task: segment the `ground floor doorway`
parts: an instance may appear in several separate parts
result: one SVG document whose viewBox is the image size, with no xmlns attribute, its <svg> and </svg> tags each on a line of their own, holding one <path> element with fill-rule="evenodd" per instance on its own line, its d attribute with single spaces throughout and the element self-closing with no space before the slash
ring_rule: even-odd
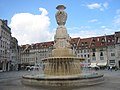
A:
<svg viewBox="0 0 120 90">
<path fill-rule="evenodd" d="M 118 62 L 118 66 L 120 69 L 120 59 Z"/>
</svg>

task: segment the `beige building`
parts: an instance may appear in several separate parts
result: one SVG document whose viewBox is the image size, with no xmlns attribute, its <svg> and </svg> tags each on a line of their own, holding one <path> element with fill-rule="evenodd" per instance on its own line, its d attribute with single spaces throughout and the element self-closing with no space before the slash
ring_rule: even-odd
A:
<svg viewBox="0 0 120 90">
<path fill-rule="evenodd" d="M 120 68 L 120 37 L 120 32 L 114 32 L 116 33 L 112 35 L 98 36 L 99 37 L 84 38 L 82 39 L 78 37 L 79 38 L 72 38 L 70 44 L 71 42 L 71 47 L 73 50 L 73 54 L 74 52 L 77 57 L 85 58 L 85 62 L 84 60 L 83 64 L 88 65 L 92 67 L 97 66 L 101 67 L 116 66 L 119 68 Z M 24 49 L 21 51 L 25 53 L 21 53 L 21 64 L 25 63 L 26 61 L 27 65 L 35 64 L 34 65 L 37 63 L 41 63 L 41 59 L 43 58 L 50 57 L 53 49 L 53 46 L 54 42 L 52 41 L 50 42 L 46 42 L 38 43 L 30 45 L 24 45 L 20 47 Z"/>
<path fill-rule="evenodd" d="M 26 66 L 39 64 L 43 63 L 41 61 L 42 58 L 46 58 L 51 56 L 51 53 L 53 49 L 53 41 L 49 42 L 37 43 L 36 44 L 28 45 L 30 44 L 22 45 L 20 48 L 20 54 L 21 62 L 20 60 L 21 65 L 21 69 L 25 69 Z"/>
<path fill-rule="evenodd" d="M 120 58 L 118 54 L 119 54 L 120 50 L 119 47 L 120 49 L 120 43 L 116 43 L 119 42 L 115 40 L 119 40 L 118 35 L 120 38 L 120 32 L 114 32 L 116 33 L 113 35 L 108 35 L 96 37 L 88 38 L 81 39 L 79 44 L 78 45 L 78 50 L 77 48 L 78 52 L 77 55 L 78 57 L 82 57 L 86 59 L 85 62 L 94 67 L 94 66 L 98 65 L 97 66 L 103 67 L 106 66 L 110 66 L 115 67 L 116 65 L 119 69 L 120 67 Z M 117 33 L 117 35 L 115 34 Z"/>
</svg>

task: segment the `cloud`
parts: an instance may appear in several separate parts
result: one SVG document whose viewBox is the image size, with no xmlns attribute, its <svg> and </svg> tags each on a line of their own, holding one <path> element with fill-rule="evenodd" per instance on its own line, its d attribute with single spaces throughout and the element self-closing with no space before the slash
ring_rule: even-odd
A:
<svg viewBox="0 0 120 90">
<path fill-rule="evenodd" d="M 106 26 L 101 26 L 102 29 L 106 28 Z"/>
<path fill-rule="evenodd" d="M 104 4 L 103 2 L 103 8 L 107 9 L 109 5 L 106 1 Z"/>
<path fill-rule="evenodd" d="M 29 13 L 18 13 L 14 15 L 11 19 L 10 25 L 9 25 L 11 28 L 12 32 L 12 36 L 17 38 L 18 39 L 18 43 L 21 45 L 22 44 L 28 44 L 40 42 L 51 40 L 53 37 L 53 33 L 49 31 L 50 22 L 50 18 L 47 16 L 48 14 L 47 10 L 43 8 L 39 8 L 39 10 L 41 13 L 40 15 L 36 15 Z"/>
<path fill-rule="evenodd" d="M 119 9 L 117 10 L 116 11 L 116 16 L 114 18 L 113 22 L 115 27 L 119 27 L 120 29 L 120 9 Z"/>
<path fill-rule="evenodd" d="M 106 2 L 104 3 L 97 3 L 87 4 L 86 6 L 90 9 L 97 9 L 101 11 L 103 11 L 108 8 L 109 4 Z"/>
<path fill-rule="evenodd" d="M 92 31 L 92 32 L 88 30 L 82 30 L 77 33 L 70 33 L 70 37 L 74 38 L 77 37 L 83 38 L 94 37 L 96 36 L 96 33 Z"/>
<path fill-rule="evenodd" d="M 101 8 L 101 4 L 95 3 L 91 4 L 89 4 L 86 6 L 90 9 L 97 9 Z"/>
<path fill-rule="evenodd" d="M 113 29 L 106 27 L 108 26 L 103 26 L 96 28 L 98 29 L 93 29 L 89 26 L 83 26 L 79 27 L 75 27 L 76 28 L 72 27 L 74 28 L 69 28 L 69 30 L 72 30 L 75 31 L 76 29 L 77 28 L 77 32 L 73 33 L 70 33 L 70 37 L 75 38 L 73 37 L 87 38 L 91 37 L 104 36 L 105 34 L 108 35 L 113 34 L 115 31 Z M 82 28 L 81 29 L 81 27 L 82 27 Z M 74 29 L 75 29 L 75 30 L 74 30 Z"/>
<path fill-rule="evenodd" d="M 116 25 L 120 25 L 120 15 L 117 15 L 115 18 L 114 22 Z"/>
<path fill-rule="evenodd" d="M 120 9 L 117 9 L 116 12 L 116 14 L 120 14 Z"/>
<path fill-rule="evenodd" d="M 87 21 L 93 23 L 99 21 L 97 19 L 94 19 Z"/>
</svg>

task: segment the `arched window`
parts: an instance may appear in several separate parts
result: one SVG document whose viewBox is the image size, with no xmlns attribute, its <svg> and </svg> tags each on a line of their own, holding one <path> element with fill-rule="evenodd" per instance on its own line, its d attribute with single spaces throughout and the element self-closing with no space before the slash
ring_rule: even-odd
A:
<svg viewBox="0 0 120 90">
<path fill-rule="evenodd" d="M 92 56 L 96 56 L 95 55 L 94 51 Z"/>
<path fill-rule="evenodd" d="M 100 52 L 100 56 L 103 56 L 103 52 Z"/>
</svg>

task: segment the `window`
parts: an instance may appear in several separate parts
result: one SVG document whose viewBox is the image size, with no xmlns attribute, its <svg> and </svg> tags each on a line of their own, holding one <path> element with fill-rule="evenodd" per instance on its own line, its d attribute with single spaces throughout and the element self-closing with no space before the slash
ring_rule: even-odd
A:
<svg viewBox="0 0 120 90">
<path fill-rule="evenodd" d="M 88 63 L 90 63 L 90 59 L 88 59 Z"/>
<path fill-rule="evenodd" d="M 111 56 L 115 56 L 115 53 L 111 53 Z"/>
<path fill-rule="evenodd" d="M 84 42 L 81 42 L 82 46 L 84 45 Z"/>
<path fill-rule="evenodd" d="M 100 57 L 100 60 L 104 60 L 104 57 Z"/>
<path fill-rule="evenodd" d="M 120 43 L 120 38 L 118 36 L 117 39 L 117 43 Z"/>
<path fill-rule="evenodd" d="M 82 54 L 82 49 L 81 52 Z"/>
<path fill-rule="evenodd" d="M 103 52 L 100 52 L 100 56 L 103 56 Z"/>
<path fill-rule="evenodd" d="M 109 62 L 111 63 L 115 63 L 115 60 L 110 60 Z"/>
<path fill-rule="evenodd" d="M 118 56 L 120 57 L 120 52 L 118 52 Z"/>
<path fill-rule="evenodd" d="M 111 41 L 114 42 L 114 40 Z"/>
<path fill-rule="evenodd" d="M 86 50 L 84 50 L 84 53 L 86 53 Z"/>
<path fill-rule="evenodd" d="M 93 44 L 92 42 L 91 46 L 95 46 L 94 42 Z"/>
<path fill-rule="evenodd" d="M 96 52 L 96 51 L 95 47 L 93 50 L 92 48 L 92 52 Z"/>
<path fill-rule="evenodd" d="M 12 50 L 12 54 L 14 51 L 15 50 Z"/>
<path fill-rule="evenodd" d="M 111 52 L 114 50 L 110 49 L 108 50 Z"/>
<path fill-rule="evenodd" d="M 89 52 L 89 50 L 86 51 Z"/>
<path fill-rule="evenodd" d="M 88 59 L 90 57 L 89 53 L 88 55 Z"/>
<path fill-rule="evenodd" d="M 91 59 L 95 61 L 96 59 L 96 57 L 94 57 Z"/>
<path fill-rule="evenodd" d="M 100 51 L 103 51 L 103 49 L 100 49 Z"/>
<path fill-rule="evenodd" d="M 87 42 L 84 43 L 87 44 Z"/>
<path fill-rule="evenodd" d="M 102 42 L 105 42 L 105 40 L 106 39 L 102 38 Z"/>
<path fill-rule="evenodd" d="M 86 57 L 86 55 L 83 56 Z"/>
<path fill-rule="evenodd" d="M 95 39 L 93 39 L 93 42 L 95 42 Z"/>
<path fill-rule="evenodd" d="M 95 58 L 95 54 L 94 52 L 92 56 L 94 56 Z"/>
<path fill-rule="evenodd" d="M 83 57 L 83 55 L 80 56 Z"/>
<path fill-rule="evenodd" d="M 99 41 L 99 38 L 97 38 L 97 41 Z"/>
</svg>

